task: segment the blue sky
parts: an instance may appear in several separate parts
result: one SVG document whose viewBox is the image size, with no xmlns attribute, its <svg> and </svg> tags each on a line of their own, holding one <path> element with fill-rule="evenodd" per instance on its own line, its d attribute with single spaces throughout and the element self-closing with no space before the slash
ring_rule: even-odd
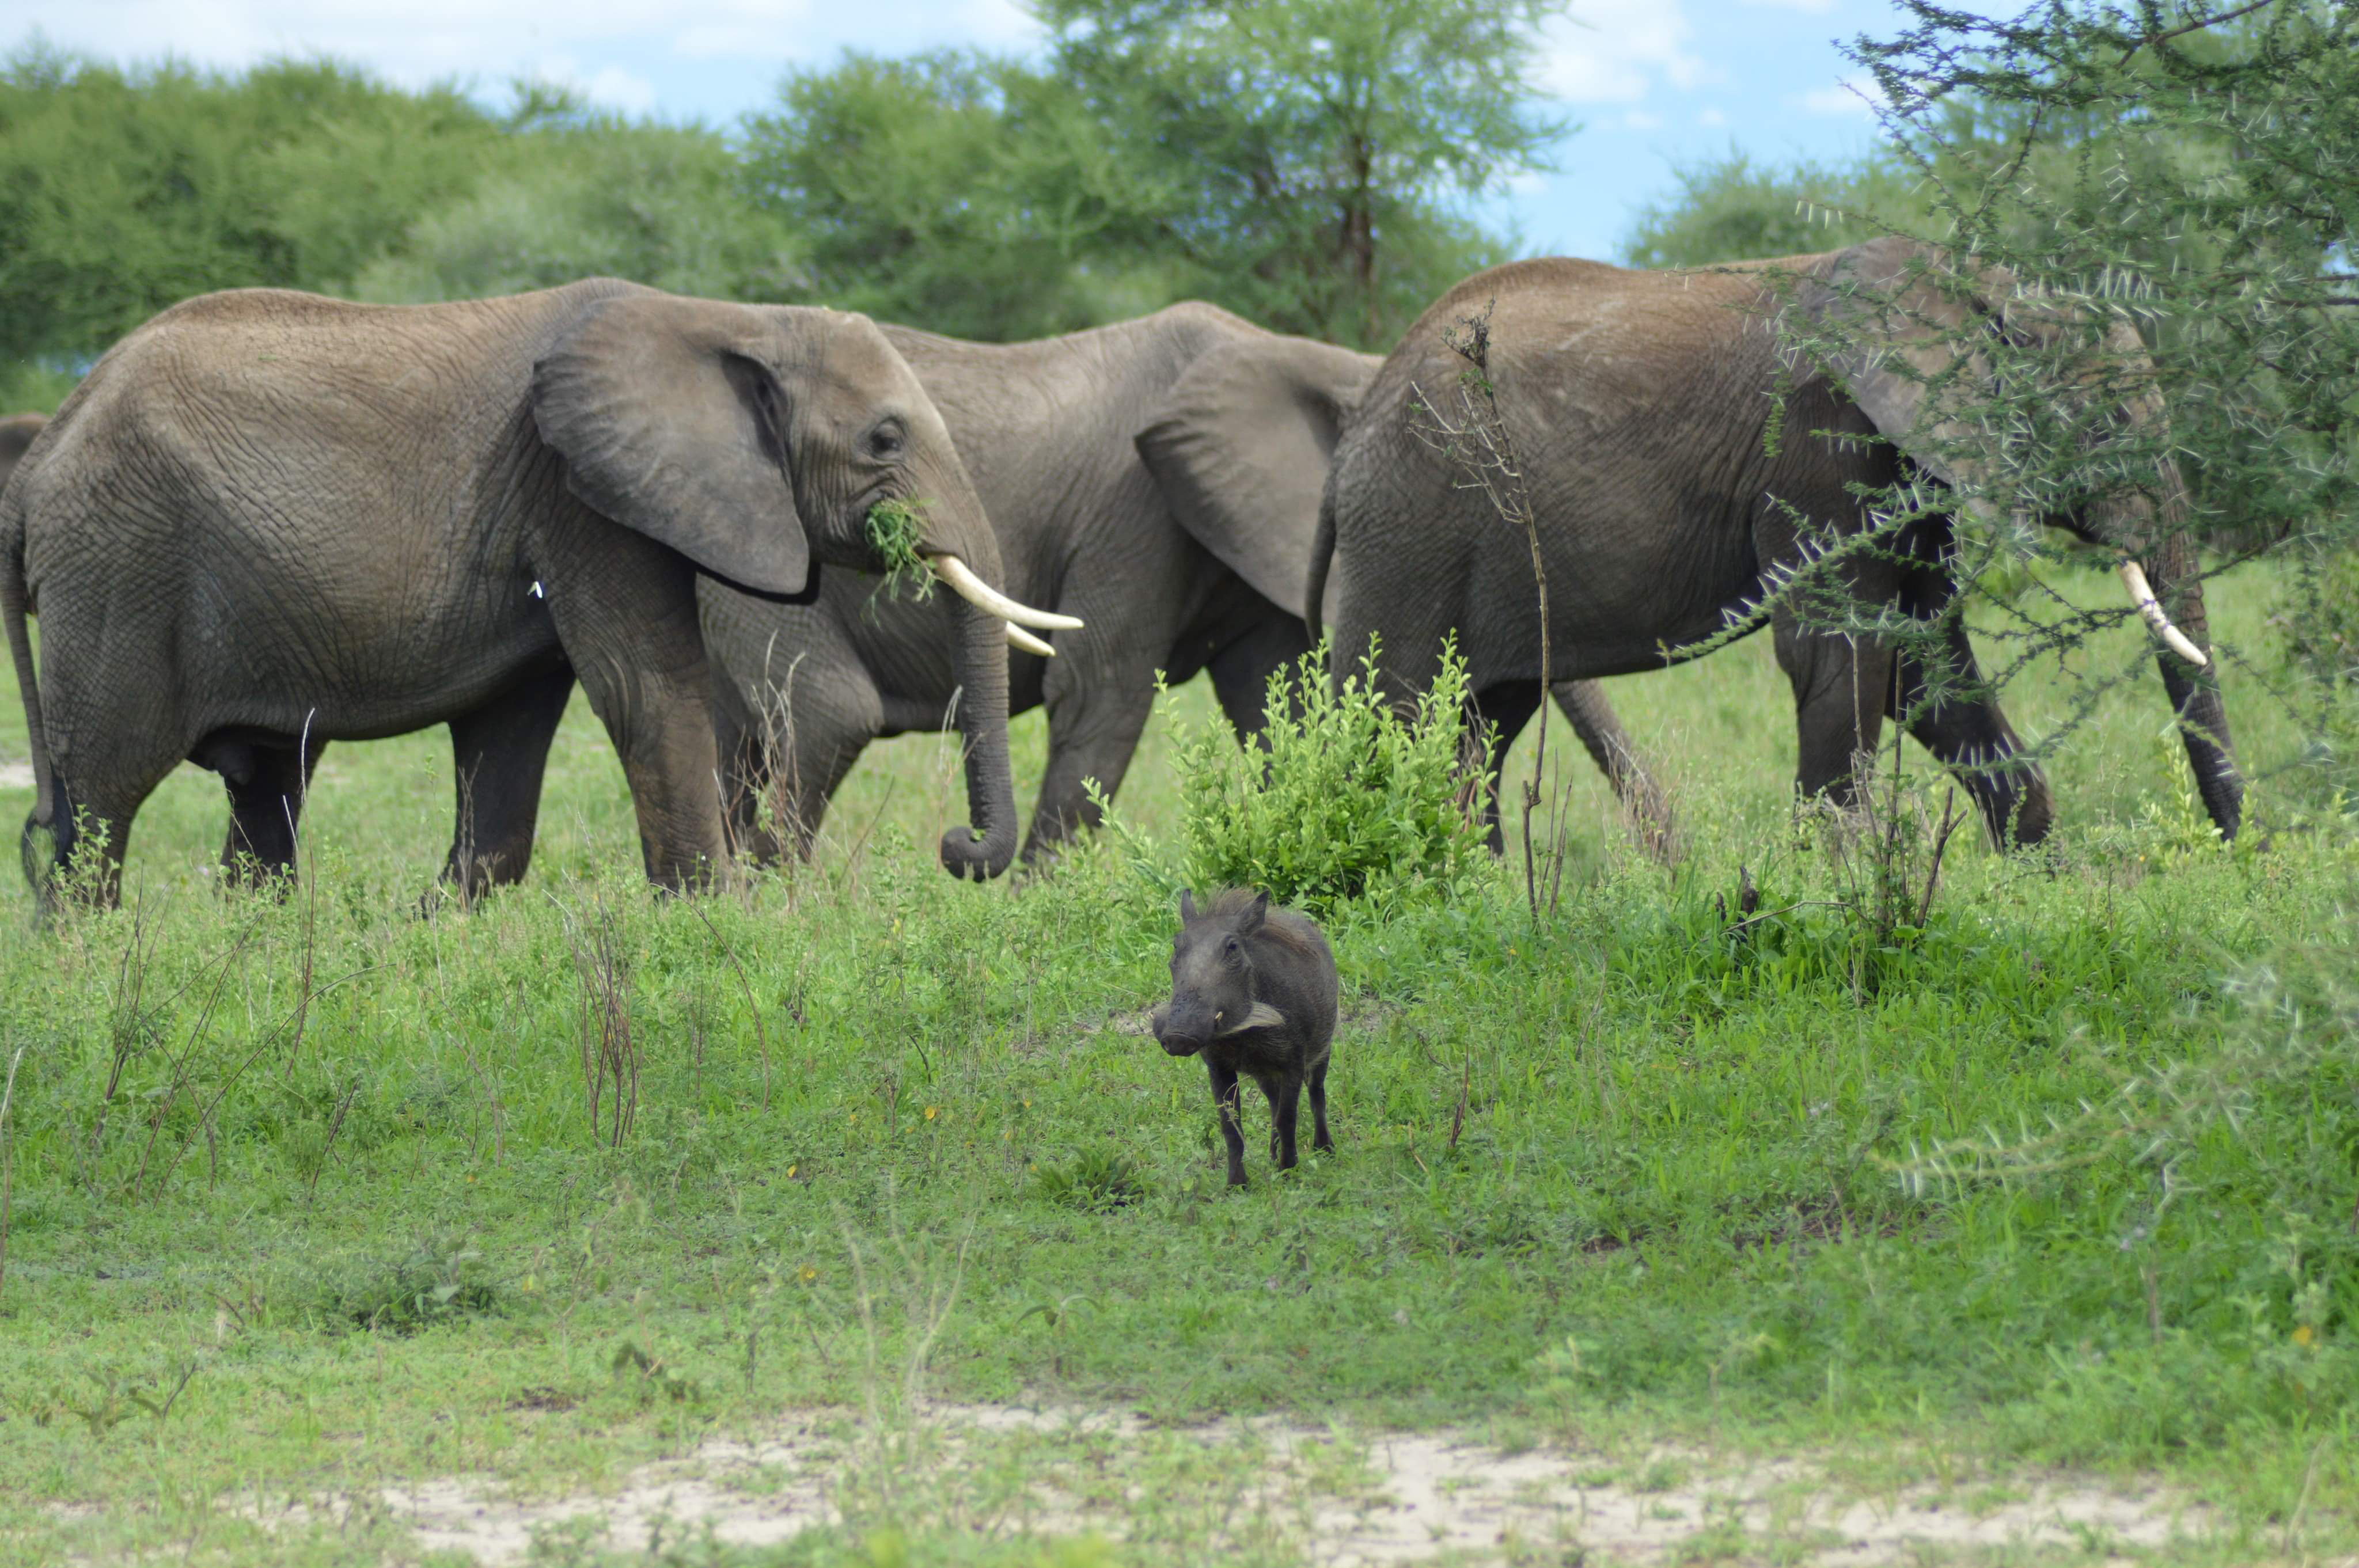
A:
<svg viewBox="0 0 2359 1568">
<path fill-rule="evenodd" d="M 0 38 L 20 41 L 38 27 L 56 46 L 120 60 L 170 53 L 199 62 L 236 67 L 277 53 L 327 52 L 409 84 L 459 75 L 495 100 L 507 78 L 525 73 L 569 81 L 616 109 L 723 124 L 766 103 L 784 68 L 825 63 L 847 46 L 892 54 L 952 43 L 1022 51 L 1037 46 L 1041 31 L 1015 0 L 0 0 Z M 1582 124 L 1557 148 L 1555 173 L 1523 177 L 1486 209 L 1513 226 L 1528 251 L 1610 257 L 1627 232 L 1636 209 L 1672 188 L 1672 165 L 1737 146 L 1760 157 L 1843 157 L 1870 145 L 1873 122 L 1833 40 L 1895 30 L 1889 0 L 1574 0 L 1571 15 L 1549 28 L 1542 79 L 1563 113 Z"/>
</svg>

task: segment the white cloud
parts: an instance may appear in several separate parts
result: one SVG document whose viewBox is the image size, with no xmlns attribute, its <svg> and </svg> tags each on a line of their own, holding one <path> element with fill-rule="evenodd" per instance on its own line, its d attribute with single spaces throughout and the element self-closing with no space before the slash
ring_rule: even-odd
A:
<svg viewBox="0 0 2359 1568">
<path fill-rule="evenodd" d="M 1724 127 L 1728 123 L 1728 117 L 1724 112 L 1717 108 L 1705 108 L 1696 114 L 1696 124 L 1701 126 L 1711 128 Z"/>
<path fill-rule="evenodd" d="M 1634 109 L 1625 112 L 1620 117 L 1619 122 L 1623 128 L 1637 131 L 1648 131 L 1659 129 L 1664 122 L 1659 114 L 1645 110 Z"/>
<path fill-rule="evenodd" d="M 617 67 L 609 66 L 594 73 L 582 85 L 587 94 L 593 102 L 636 114 L 650 114 L 657 108 L 658 95 L 654 86 L 640 76 Z"/>
<path fill-rule="evenodd" d="M 1585 0 L 1576 16 L 1551 21 L 1543 37 L 1544 61 L 1538 77 L 1543 90 L 1570 103 L 1636 103 L 1658 82 L 1687 89 L 1714 79 L 1718 74 L 1689 49 L 1693 31 L 1679 0 Z"/>
<path fill-rule="evenodd" d="M 1822 15 L 1833 9 L 1834 0 L 1740 0 L 1747 6 L 1791 10 L 1810 15 Z"/>
<path fill-rule="evenodd" d="M 1808 113 L 1818 115 L 1839 116 L 1867 116 L 1886 102 L 1873 76 L 1855 73 L 1836 85 L 1813 90 L 1792 101 Z"/>
<path fill-rule="evenodd" d="M 975 42 L 993 49 L 1023 49 L 1040 43 L 1048 35 L 1036 16 L 1014 0 L 965 0 L 960 7 L 959 17 Z"/>
<path fill-rule="evenodd" d="M 168 53 L 202 63 L 239 67 L 273 55 L 329 54 L 411 85 L 451 75 L 494 81 L 556 54 L 595 62 L 584 85 L 617 107 L 653 106 L 645 63 L 748 56 L 779 62 L 832 49 L 839 41 L 873 35 L 879 48 L 914 47 L 915 42 L 1015 39 L 1034 24 L 1008 0 L 907 0 L 868 15 L 821 12 L 811 0 L 701 0 L 687 8 L 671 0 L 570 0 L 560 9 L 538 0 L 80 0 L 45 12 L 41 24 L 56 45 L 115 59 L 149 59 Z M 22 24 L 0 26 L 10 42 Z"/>
</svg>

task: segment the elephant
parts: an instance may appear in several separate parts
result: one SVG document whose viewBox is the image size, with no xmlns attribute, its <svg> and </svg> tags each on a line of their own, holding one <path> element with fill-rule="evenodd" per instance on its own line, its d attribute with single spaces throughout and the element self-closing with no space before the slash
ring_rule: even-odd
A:
<svg viewBox="0 0 2359 1568">
<path fill-rule="evenodd" d="M 605 278 L 535 293 L 440 306 L 370 307 L 283 290 L 232 290 L 168 308 L 114 347 L 69 397 L 0 497 L 0 606 L 27 709 L 37 784 L 23 852 L 38 888 L 38 832 L 62 865 L 86 832 L 103 834 L 99 898 L 114 898 L 132 818 L 147 794 L 184 757 L 223 776 L 234 808 L 228 861 L 291 870 L 303 787 L 324 743 L 451 724 L 464 822 L 443 876 L 469 891 L 525 873 L 548 742 L 577 676 L 613 741 L 630 786 L 647 876 L 670 890 L 701 886 L 725 853 L 696 581 L 715 575 L 758 594 L 809 594 L 821 564 L 860 571 L 919 562 L 960 594 L 955 622 L 973 826 L 944 835 L 943 864 L 978 879 L 1006 870 L 1017 845 L 1006 742 L 1006 617 L 1066 627 L 999 594 L 997 541 L 939 413 L 876 324 L 854 313 L 701 301 Z M 38 611 L 45 631 L 38 684 L 25 617 Z M 892 563 L 875 517 L 908 517 Z"/>
<path fill-rule="evenodd" d="M 2077 323 L 1995 269 L 1962 276 L 1974 297 L 1961 304 L 1929 272 L 1955 265 L 1938 249 L 1891 237 L 1836 252 L 1690 271 L 1635 271 L 1562 257 L 1519 261 L 1468 277 L 1429 308 L 1390 353 L 1336 445 L 1306 593 L 1314 625 L 1330 593 L 1339 646 L 1381 635 L 1381 685 L 1398 702 L 1430 683 L 1445 636 L 1455 629 L 1485 719 L 1510 739 L 1538 704 L 1539 629 L 1530 561 L 1454 460 L 1415 436 L 1425 393 L 1460 385 L 1459 322 L 1487 313 L 1489 377 L 1509 442 L 1521 460 L 1547 571 L 1552 682 L 1658 669 L 1681 648 L 1769 625 L 1797 705 L 1801 791 L 1854 800 L 1857 762 L 1893 716 L 1958 777 L 1996 842 L 2038 843 L 2053 823 L 2049 785 L 1980 679 L 1963 626 L 1952 615 L 1930 655 L 1806 625 L 1777 586 L 1842 536 L 1857 539 L 1875 497 L 1905 477 L 1951 488 L 1969 481 L 1958 432 L 1927 412 L 1927 379 L 1988 367 L 1953 363 L 1948 330 L 1977 329 L 2028 346 L 2053 345 Z M 2048 519 L 2114 553 L 2135 603 L 2161 643 L 2157 655 L 2207 810 L 2223 837 L 2237 831 L 2243 790 L 2220 694 L 2205 653 L 2206 622 L 2180 474 L 2165 461 L 2146 495 L 2117 495 Z M 1954 509 L 1846 557 L 1842 589 L 1860 605 L 1935 619 L 1953 598 Z M 1777 330 L 1777 317 L 1810 330 L 1870 321 L 1884 337 L 1854 336 L 1822 363 Z M 2164 416 L 2152 392 L 2082 410 L 2137 424 Z M 2104 342 L 2116 364 L 2146 363 L 2136 330 L 2116 321 Z"/>
<path fill-rule="evenodd" d="M 1300 606 L 1328 458 L 1346 414 L 1381 362 L 1375 357 L 1263 330 L 1210 304 L 1185 302 L 1133 320 L 1043 341 L 1004 345 L 969 342 L 891 325 L 884 330 L 940 408 L 997 534 L 1012 592 L 1089 622 L 1011 656 L 1010 712 L 1048 708 L 1048 765 L 1022 853 L 1033 864 L 1099 817 L 1083 784 L 1118 791 L 1153 705 L 1158 670 L 1176 686 L 1208 671 L 1219 703 L 1243 740 L 1261 733 L 1268 678 L 1311 647 Z M 870 740 L 940 727 L 958 682 L 942 651 L 944 609 L 832 578 L 809 606 L 778 605 L 710 579 L 699 585 L 704 633 L 720 680 L 714 707 L 737 841 L 764 856 L 807 851 L 833 794 Z M 1560 700 L 1653 845 L 1669 847 L 1669 812 L 1600 691 L 1569 682 Z"/>
</svg>

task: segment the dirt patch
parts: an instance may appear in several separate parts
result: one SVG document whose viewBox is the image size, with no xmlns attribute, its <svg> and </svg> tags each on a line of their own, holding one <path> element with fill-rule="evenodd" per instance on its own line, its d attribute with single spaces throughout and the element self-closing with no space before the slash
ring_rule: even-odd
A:
<svg viewBox="0 0 2359 1568">
<path fill-rule="evenodd" d="M 0 762 L 0 789 L 31 789 L 37 787 L 33 768 L 29 762 Z"/>
<path fill-rule="evenodd" d="M 1339 1568 L 1425 1562 L 1509 1562 L 1531 1552 L 1571 1552 L 1585 1563 L 1650 1564 L 1708 1555 L 1852 1567 L 2061 1549 L 2087 1554 L 2149 1551 L 2209 1536 L 2212 1516 L 2159 1487 L 2121 1488 L 2056 1475 L 1863 1491 L 1829 1479 L 1829 1455 L 1737 1461 L 1669 1448 L 1618 1457 L 1555 1447 L 1512 1453 L 1449 1434 L 1358 1433 L 1263 1421 L 1161 1428 L 1124 1414 L 949 1406 L 882 1438 L 853 1422 L 817 1418 L 784 1425 L 756 1441 L 717 1441 L 633 1473 L 615 1494 L 517 1502 L 492 1479 L 462 1477 L 245 1510 L 274 1529 L 342 1525 L 368 1514 L 411 1530 L 419 1547 L 499 1565 L 522 1561 L 543 1535 L 632 1552 L 689 1534 L 751 1547 L 850 1521 L 1041 1538 L 1093 1532 L 1216 1553 L 1249 1546 Z"/>
</svg>

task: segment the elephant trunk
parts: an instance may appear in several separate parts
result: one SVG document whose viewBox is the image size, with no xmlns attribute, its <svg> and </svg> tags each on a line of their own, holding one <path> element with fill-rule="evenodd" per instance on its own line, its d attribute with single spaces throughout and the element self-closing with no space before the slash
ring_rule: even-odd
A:
<svg viewBox="0 0 2359 1568">
<path fill-rule="evenodd" d="M 2093 531 L 2101 541 L 2123 549 L 2145 569 L 2155 599 L 2170 623 L 2205 661 L 2200 665 L 2181 656 L 2167 638 L 2157 653 L 2158 665 L 2180 726 L 2201 798 L 2223 838 L 2234 838 L 2240 826 L 2244 787 L 2217 680 L 2216 661 L 2211 661 L 2205 603 L 2194 542 L 2184 524 L 2187 507 L 2183 482 L 2174 463 L 2162 464 L 2163 524 L 2159 545 L 2141 547 L 2147 535 L 2143 499 L 2109 510 Z"/>
<path fill-rule="evenodd" d="M 940 843 L 940 862 L 952 875 L 982 881 L 1002 874 L 1014 860 L 1019 841 L 1006 733 L 1008 702 L 1006 623 L 986 610 L 960 599 L 951 606 L 958 630 L 956 673 L 960 687 L 955 721 L 963 740 L 971 826 L 950 827 Z"/>
</svg>

